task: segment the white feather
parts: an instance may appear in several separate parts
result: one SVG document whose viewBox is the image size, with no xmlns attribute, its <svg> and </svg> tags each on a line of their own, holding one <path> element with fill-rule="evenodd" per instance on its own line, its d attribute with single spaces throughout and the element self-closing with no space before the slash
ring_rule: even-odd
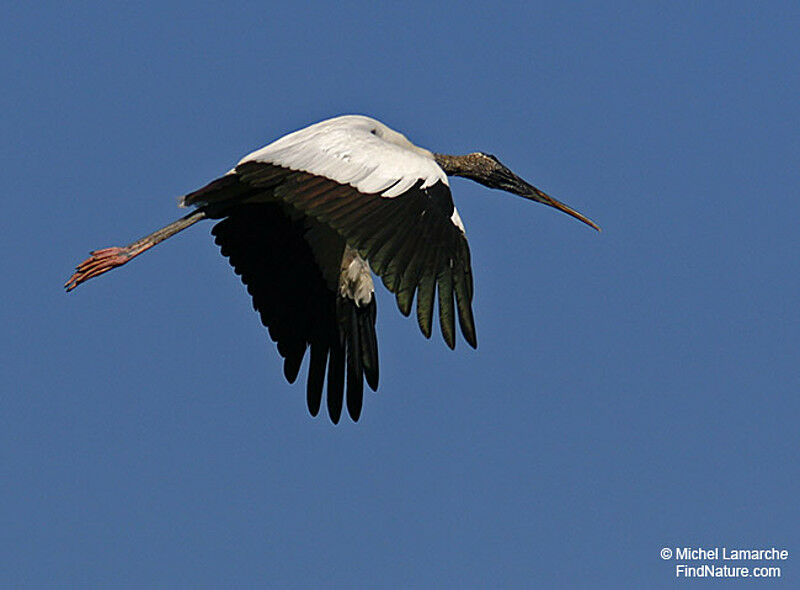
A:
<svg viewBox="0 0 800 590">
<path fill-rule="evenodd" d="M 463 223 L 457 210 L 454 205 L 453 212 L 451 216 L 451 220 L 453 224 L 461 230 L 461 232 L 465 234 L 465 228 Z"/>
<path fill-rule="evenodd" d="M 436 163 L 431 152 L 414 145 L 401 134 L 369 117 L 357 115 L 345 115 L 317 123 L 287 135 L 264 147 L 244 157 L 239 164 L 251 161 L 269 163 L 322 176 L 343 184 L 348 184 L 365 194 L 379 193 L 385 197 L 395 197 L 402 194 L 422 180 L 422 188 L 427 188 L 440 181 L 449 186 L 446 174 Z"/>
<path fill-rule="evenodd" d="M 374 284 L 372 280 L 371 271 L 369 263 L 358 255 L 357 251 L 348 245 L 346 245 L 339 280 L 339 290 L 341 295 L 354 301 L 356 306 L 360 307 L 368 304 L 372 299 L 374 291 Z"/>
</svg>

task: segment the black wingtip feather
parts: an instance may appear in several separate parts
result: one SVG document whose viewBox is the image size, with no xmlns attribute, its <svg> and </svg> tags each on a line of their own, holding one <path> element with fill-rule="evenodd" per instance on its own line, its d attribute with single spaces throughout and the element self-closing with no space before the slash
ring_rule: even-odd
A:
<svg viewBox="0 0 800 590">
<path fill-rule="evenodd" d="M 305 347 L 298 353 L 294 352 L 285 358 L 284 365 L 284 375 L 287 381 L 292 384 L 296 381 L 301 367 L 305 352 Z"/>
<path fill-rule="evenodd" d="M 327 346 L 321 343 L 313 343 L 311 346 L 306 395 L 308 408 L 312 416 L 316 417 L 320 409 L 327 363 L 328 353 Z"/>
<path fill-rule="evenodd" d="M 436 281 L 432 271 L 426 271 L 423 275 L 419 284 L 417 300 L 417 314 L 418 324 L 423 334 L 426 338 L 430 338 L 432 333 L 432 326 Z"/>
<path fill-rule="evenodd" d="M 361 412 L 363 399 L 363 371 L 361 359 L 360 331 L 357 318 L 358 311 L 355 305 L 349 302 L 348 309 L 343 312 L 344 317 L 340 320 L 346 332 L 345 340 L 347 347 L 347 359 L 346 400 L 348 413 L 354 422 L 358 421 Z"/>
<path fill-rule="evenodd" d="M 460 324 L 462 334 L 469 345 L 476 350 L 477 347 L 477 341 L 475 324 L 470 304 L 463 305 L 459 304 L 458 308 L 459 326 Z"/>
<path fill-rule="evenodd" d="M 452 275 L 448 272 L 440 273 L 438 285 L 439 320 L 443 338 L 451 350 L 455 349 L 456 340 L 455 337 L 455 314 L 453 302 Z"/>
<path fill-rule="evenodd" d="M 410 316 L 411 312 L 413 308 L 414 292 L 412 290 L 410 297 L 401 297 L 400 293 L 396 293 L 396 299 L 399 311 L 406 317 Z M 384 280 L 384 286 L 389 287 Z"/>
<path fill-rule="evenodd" d="M 373 391 L 377 390 L 379 378 L 379 361 L 377 345 L 377 341 L 375 333 L 376 309 L 376 303 L 373 295 L 372 300 L 365 309 L 359 310 L 358 319 L 360 334 L 361 351 L 364 376 L 369 386 Z"/>
<path fill-rule="evenodd" d="M 338 424 L 340 418 L 343 405 L 344 389 L 344 366 L 345 360 L 342 348 L 341 343 L 337 343 L 331 348 L 328 367 L 327 398 L 327 405 L 329 416 L 334 424 Z"/>
</svg>

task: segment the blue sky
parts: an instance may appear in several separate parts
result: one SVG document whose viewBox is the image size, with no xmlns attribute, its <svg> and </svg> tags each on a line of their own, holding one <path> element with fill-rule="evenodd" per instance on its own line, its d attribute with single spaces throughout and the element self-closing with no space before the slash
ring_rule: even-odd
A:
<svg viewBox="0 0 800 590">
<path fill-rule="evenodd" d="M 784 547 L 790 551 L 783 582 L 798 578 L 800 329 L 797 219 L 800 149 L 797 3 L 478 3 L 208 4 L 162 2 L 153 7 L 108 3 L 13 3 L 0 23 L 2 160 L 5 164 L 4 191 L 0 368 L 0 585 L 106 587 L 331 587 L 532 586 L 573 588 L 674 587 L 674 562 L 659 559 L 662 546 Z M 436 152 L 493 152 L 520 175 L 599 222 L 601 235 L 558 212 L 457 178 L 451 185 L 473 249 L 479 349 L 425 340 L 384 291 L 379 295 L 380 392 L 367 395 L 361 422 L 334 425 L 306 414 L 303 386 L 285 384 L 276 353 L 238 280 L 213 245 L 209 224 L 194 227 L 127 266 L 66 295 L 60 289 L 71 268 L 93 248 L 126 243 L 178 217 L 176 198 L 224 172 L 243 155 L 292 129 L 341 113 L 368 113 Z"/>
</svg>

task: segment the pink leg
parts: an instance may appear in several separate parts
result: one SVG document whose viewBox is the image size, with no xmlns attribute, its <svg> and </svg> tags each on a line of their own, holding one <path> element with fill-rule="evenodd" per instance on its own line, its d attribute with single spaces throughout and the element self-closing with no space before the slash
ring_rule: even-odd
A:
<svg viewBox="0 0 800 590">
<path fill-rule="evenodd" d="M 69 292 L 80 284 L 90 279 L 100 275 L 126 263 L 135 256 L 143 251 L 143 249 L 138 252 L 133 252 L 130 247 L 110 247 L 90 252 L 91 256 L 76 267 L 76 271 L 65 284 L 65 288 Z"/>
<path fill-rule="evenodd" d="M 207 214 L 202 210 L 197 210 L 125 247 L 113 247 L 96 250 L 91 252 L 91 256 L 76 267 L 76 271 L 68 280 L 64 286 L 68 292 L 72 290 L 80 284 L 90 279 L 103 274 L 125 263 L 169 237 L 205 218 Z"/>
</svg>

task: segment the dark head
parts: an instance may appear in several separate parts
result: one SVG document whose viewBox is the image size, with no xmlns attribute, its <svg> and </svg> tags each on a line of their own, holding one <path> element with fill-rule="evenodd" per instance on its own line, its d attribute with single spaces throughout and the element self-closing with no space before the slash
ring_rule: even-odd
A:
<svg viewBox="0 0 800 590">
<path fill-rule="evenodd" d="M 503 190 L 540 203 L 553 207 L 578 219 L 599 231 L 600 229 L 596 224 L 586 217 L 523 180 L 505 166 L 493 155 L 480 152 L 459 156 L 453 156 L 441 154 L 434 154 L 435 161 L 448 175 L 469 178 L 490 188 Z"/>
</svg>

